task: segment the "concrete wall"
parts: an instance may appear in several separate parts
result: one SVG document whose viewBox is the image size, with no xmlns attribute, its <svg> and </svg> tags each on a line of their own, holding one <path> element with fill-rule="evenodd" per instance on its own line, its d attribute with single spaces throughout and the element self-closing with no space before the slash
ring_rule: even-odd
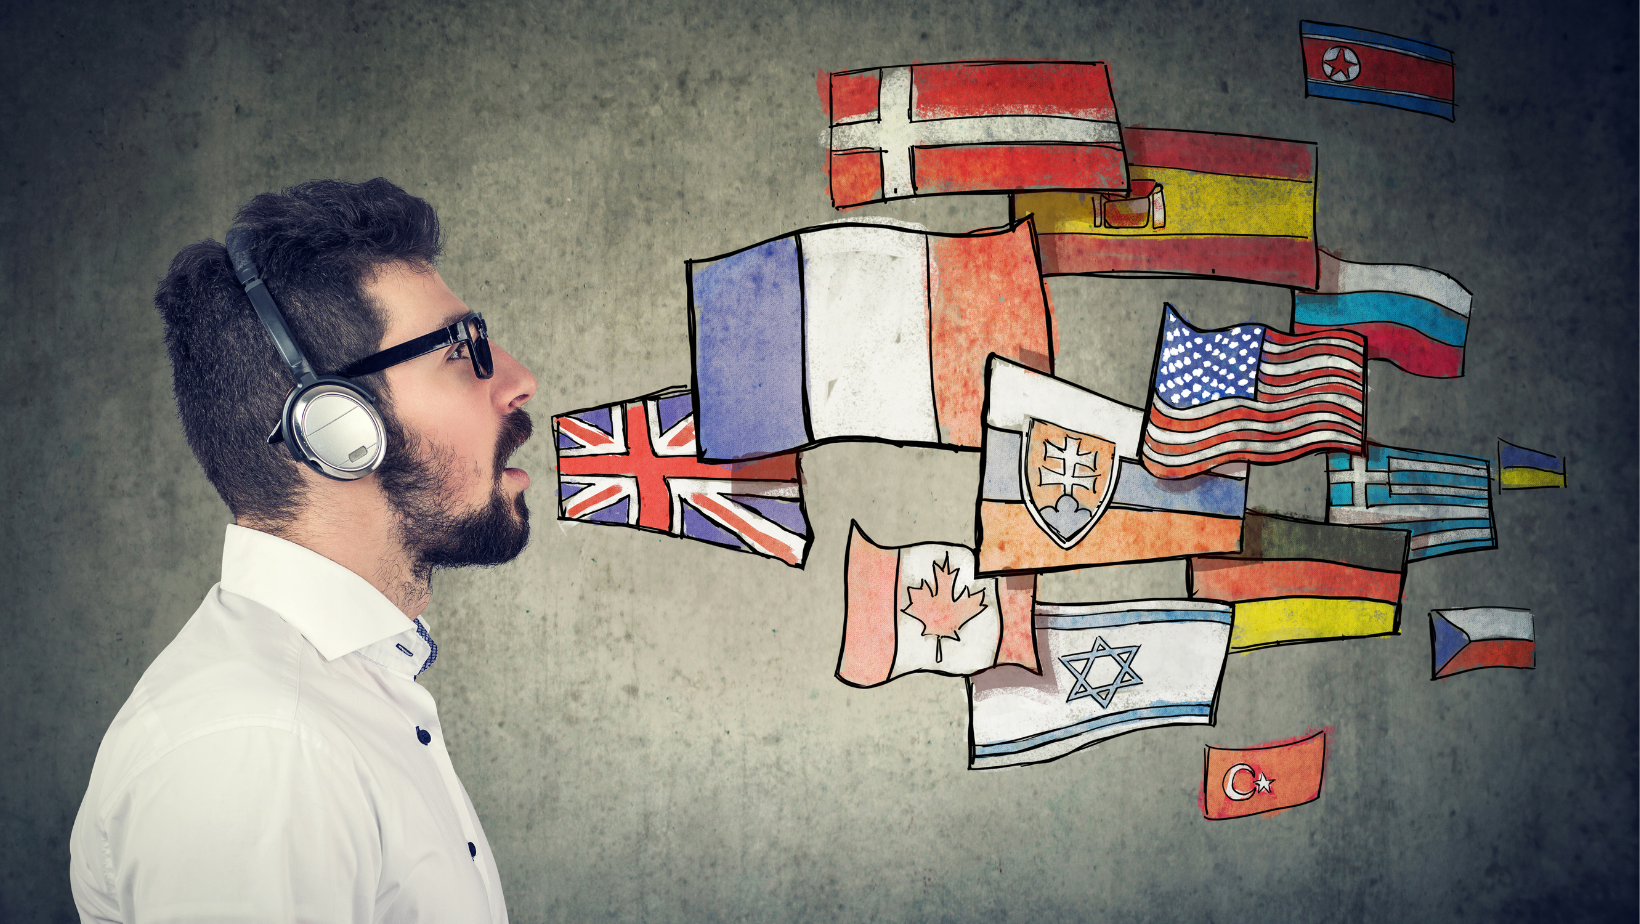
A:
<svg viewBox="0 0 1640 924">
<path fill-rule="evenodd" d="M 1423 380 L 1374 365 L 1371 431 L 1387 443 L 1491 456 L 1497 437 L 1571 456 L 1571 488 L 1497 497 L 1501 549 L 1414 565 L 1407 586 L 1404 636 L 1232 656 L 1216 726 L 1131 734 L 1042 767 L 984 774 L 965 770 L 966 703 L 961 681 L 922 675 L 863 692 L 832 679 L 842 620 L 842 549 L 852 517 L 881 542 L 971 541 L 976 456 L 875 446 L 830 446 L 805 457 L 809 511 L 818 536 L 806 571 L 653 534 L 554 523 L 552 440 L 538 437 L 517 456 L 534 475 L 535 539 L 519 561 L 494 571 L 440 574 L 431 615 L 443 656 L 426 681 L 440 702 L 453 757 L 490 833 L 515 921 L 904 920 L 1633 920 L 1636 900 L 1636 92 L 1634 11 L 1609 4 L 957 3 L 8 3 L 0 14 L 0 276 L 4 591 L 0 609 L 0 920 L 70 920 L 66 840 L 101 734 L 135 682 L 217 578 L 225 511 L 190 456 L 175 418 L 152 288 L 180 246 L 220 234 L 250 195 L 316 177 L 389 177 L 434 203 L 448 233 L 443 275 L 540 380 L 536 419 L 689 380 L 682 264 L 829 218 L 817 70 L 980 57 L 1109 60 L 1124 123 L 1253 133 L 1320 142 L 1319 238 L 1354 259 L 1422 264 L 1451 273 L 1476 293 L 1466 377 Z M 1161 302 L 1174 301 L 1199 323 L 1286 322 L 1285 290 L 1225 283 L 1056 279 L 1063 375 L 1125 401 L 1142 403 Z M 1456 50 L 1458 120 L 1303 98 L 1296 23 L 1307 16 L 1415 37 Z M 1272 818 L 1207 824 L 1196 807 L 1203 745 L 1245 746 L 1326 725 L 1336 730 L 1320 801 Z M 1428 610 L 1469 604 L 1528 607 L 1538 615 L 1539 667 L 1429 682 Z M 1045 578 L 1042 597 L 1067 601 L 1183 594 L 1183 565 L 1162 563 Z M 1318 518 L 1324 510 L 1319 461 L 1255 473 L 1254 504 Z M 1006 199 L 968 196 L 863 209 L 954 231 L 1000 222 Z"/>
</svg>

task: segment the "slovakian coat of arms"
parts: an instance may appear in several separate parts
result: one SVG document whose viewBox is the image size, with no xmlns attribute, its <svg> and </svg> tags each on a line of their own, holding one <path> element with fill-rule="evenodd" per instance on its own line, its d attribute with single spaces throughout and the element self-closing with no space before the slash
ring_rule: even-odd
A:
<svg viewBox="0 0 1640 924">
<path fill-rule="evenodd" d="M 1093 528 L 1107 508 L 1114 493 L 1117 469 L 1116 448 L 1112 441 L 1068 429 L 1046 421 L 1028 419 L 1021 451 L 1021 475 L 1030 516 L 1060 548 L 1068 549 L 1082 540 Z"/>
</svg>

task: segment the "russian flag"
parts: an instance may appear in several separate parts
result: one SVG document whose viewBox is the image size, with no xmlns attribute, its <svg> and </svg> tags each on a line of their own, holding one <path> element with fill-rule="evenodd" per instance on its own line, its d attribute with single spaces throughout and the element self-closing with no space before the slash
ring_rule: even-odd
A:
<svg viewBox="0 0 1640 924">
<path fill-rule="evenodd" d="M 1437 116 L 1452 122 L 1454 118 L 1454 65 L 1451 51 L 1428 43 L 1341 25 L 1301 21 L 1301 37 L 1306 73 L 1306 95 L 1393 107 Z"/>
<path fill-rule="evenodd" d="M 1493 607 L 1430 611 L 1433 659 L 1433 679 L 1440 679 L 1466 671 L 1491 667 L 1508 667 L 1530 669 L 1535 668 L 1535 634 L 1532 614 L 1529 610 Z"/>
<path fill-rule="evenodd" d="M 1314 291 L 1293 291 L 1293 333 L 1304 334 L 1326 329 L 1349 329 L 1367 337 L 1367 358 L 1387 361 L 1412 374 L 1427 377 L 1458 377 L 1462 375 L 1472 294 L 1452 278 L 1429 268 L 1407 265 L 1351 263 L 1321 249 L 1319 256 L 1319 284 Z"/>
</svg>

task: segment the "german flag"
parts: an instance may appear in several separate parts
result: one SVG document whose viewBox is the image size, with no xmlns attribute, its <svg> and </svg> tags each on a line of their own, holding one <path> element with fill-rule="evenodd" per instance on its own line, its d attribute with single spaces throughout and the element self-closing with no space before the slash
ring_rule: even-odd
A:
<svg viewBox="0 0 1640 924">
<path fill-rule="evenodd" d="M 1189 558 L 1188 577 L 1191 598 L 1234 603 L 1234 617 L 1230 646 L 1231 651 L 1246 651 L 1275 645 L 1399 634 L 1400 606 L 1409 536 L 1397 531 L 1329 524 L 1249 511 L 1244 520 L 1240 553 Z"/>
</svg>

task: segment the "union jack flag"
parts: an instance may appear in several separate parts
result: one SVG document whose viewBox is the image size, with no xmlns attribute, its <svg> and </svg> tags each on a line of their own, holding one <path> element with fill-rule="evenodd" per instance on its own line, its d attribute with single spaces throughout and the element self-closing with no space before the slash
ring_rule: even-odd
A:
<svg viewBox="0 0 1640 924">
<path fill-rule="evenodd" d="M 801 568 L 813 538 L 802 503 L 796 453 L 742 463 L 719 465 L 698 462 L 692 394 L 681 386 L 620 403 L 571 412 L 553 419 L 559 474 L 559 519 L 620 525 L 681 536 L 778 559 Z"/>
</svg>

